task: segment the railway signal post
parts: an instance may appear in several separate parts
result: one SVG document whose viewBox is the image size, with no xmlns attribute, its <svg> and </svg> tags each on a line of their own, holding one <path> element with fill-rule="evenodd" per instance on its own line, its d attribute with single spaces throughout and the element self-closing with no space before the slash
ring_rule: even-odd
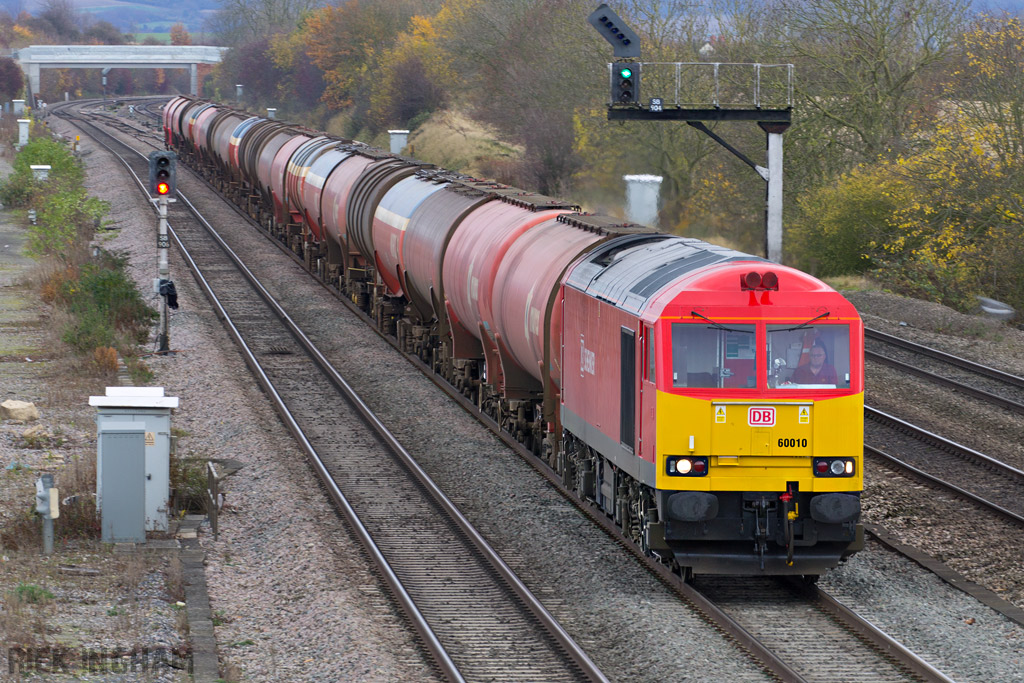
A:
<svg viewBox="0 0 1024 683">
<path fill-rule="evenodd" d="M 158 342 L 158 353 L 164 354 L 170 352 L 169 339 L 169 308 L 177 308 L 177 299 L 175 287 L 169 276 L 169 266 L 168 251 L 170 244 L 167 221 L 168 203 L 175 201 L 173 196 L 176 192 L 176 153 L 167 151 L 154 151 L 149 154 L 149 189 L 157 206 L 159 219 L 157 244 L 158 252 L 158 277 L 154 283 L 156 293 L 161 296 Z"/>
<path fill-rule="evenodd" d="M 710 62 L 686 63 L 644 63 L 640 61 L 640 39 L 607 4 L 601 4 L 588 18 L 588 22 L 613 46 L 616 62 L 610 64 L 610 97 L 607 120 L 682 121 L 706 134 L 754 170 L 766 183 L 765 254 L 770 261 L 782 262 L 782 135 L 791 124 L 793 64 L 726 64 Z M 730 145 L 706 126 L 704 121 L 755 121 L 767 134 L 767 161 L 765 167 L 756 163 Z M 644 73 L 644 89 L 654 93 L 646 105 L 641 97 L 640 73 Z M 737 91 L 736 83 L 743 83 L 753 87 Z"/>
</svg>

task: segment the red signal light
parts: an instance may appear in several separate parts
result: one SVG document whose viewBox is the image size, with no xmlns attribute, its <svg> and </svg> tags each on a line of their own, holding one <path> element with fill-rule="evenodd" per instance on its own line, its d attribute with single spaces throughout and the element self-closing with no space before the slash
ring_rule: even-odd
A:
<svg viewBox="0 0 1024 683">
<path fill-rule="evenodd" d="M 164 182 L 158 183 L 156 188 L 157 190 L 157 194 L 161 195 L 165 195 L 169 193 L 170 187 L 168 183 Z"/>
</svg>

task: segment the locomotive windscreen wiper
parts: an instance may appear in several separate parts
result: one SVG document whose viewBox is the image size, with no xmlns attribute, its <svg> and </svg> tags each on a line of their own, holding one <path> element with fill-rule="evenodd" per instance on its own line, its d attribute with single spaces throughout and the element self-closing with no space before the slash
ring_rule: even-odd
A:
<svg viewBox="0 0 1024 683">
<path fill-rule="evenodd" d="M 723 331 L 737 333 L 744 333 L 753 334 L 753 330 L 737 329 L 727 327 L 695 311 L 691 311 L 691 315 L 698 317 L 710 323 L 712 327 Z"/>
<path fill-rule="evenodd" d="M 773 332 L 784 332 L 795 331 L 807 328 L 812 323 L 820 319 L 828 317 L 830 314 L 830 312 L 825 312 L 795 327 L 787 328 L 776 330 L 770 330 Z"/>
</svg>

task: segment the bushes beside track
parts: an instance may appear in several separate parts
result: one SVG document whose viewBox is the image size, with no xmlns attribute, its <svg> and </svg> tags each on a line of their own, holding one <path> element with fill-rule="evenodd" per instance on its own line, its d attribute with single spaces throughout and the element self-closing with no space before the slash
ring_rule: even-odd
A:
<svg viewBox="0 0 1024 683">
<path fill-rule="evenodd" d="M 32 137 L 14 159 L 12 173 L 0 183 L 0 200 L 6 206 L 25 210 L 27 233 L 26 252 L 40 263 L 40 287 L 43 300 L 55 306 L 61 314 L 52 317 L 55 335 L 63 341 L 69 353 L 86 361 L 84 365 L 99 378 L 116 373 L 120 355 L 136 380 L 148 380 L 148 371 L 140 361 L 138 345 L 145 342 L 157 313 L 147 305 L 126 272 L 126 259 L 101 249 L 94 254 L 91 245 L 109 209 L 108 203 L 88 195 L 83 184 L 85 175 L 82 165 L 65 145 L 37 126 Z M 50 165 L 49 176 L 44 180 L 34 178 L 32 165 Z"/>
</svg>

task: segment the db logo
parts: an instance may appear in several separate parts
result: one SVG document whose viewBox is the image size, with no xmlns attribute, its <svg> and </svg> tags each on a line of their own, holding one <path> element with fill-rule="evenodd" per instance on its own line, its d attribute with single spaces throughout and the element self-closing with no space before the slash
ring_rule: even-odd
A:
<svg viewBox="0 0 1024 683">
<path fill-rule="evenodd" d="M 748 414 L 748 424 L 751 426 L 774 426 L 776 417 L 775 407 L 750 407 Z"/>
</svg>

